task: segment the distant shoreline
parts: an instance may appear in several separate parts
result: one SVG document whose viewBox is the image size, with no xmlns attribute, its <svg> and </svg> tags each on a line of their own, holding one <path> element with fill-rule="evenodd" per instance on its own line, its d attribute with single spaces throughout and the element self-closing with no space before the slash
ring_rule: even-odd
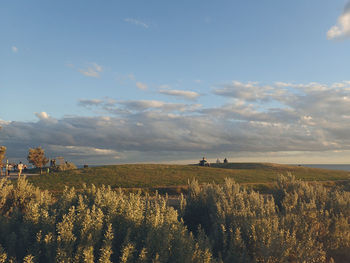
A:
<svg viewBox="0 0 350 263">
<path fill-rule="evenodd" d="M 317 168 L 323 169 L 338 170 L 350 171 L 350 164 L 291 164 L 291 165 L 304 167 Z"/>
<path fill-rule="evenodd" d="M 287 165 L 306 167 L 313 168 L 328 169 L 333 170 L 337 170 L 350 171 L 350 164 L 289 164 Z M 112 164 L 102 164 L 100 165 L 89 165 L 89 167 L 96 167 L 110 165 L 114 165 Z M 78 168 L 83 168 L 84 165 L 77 165 Z M 121 163 L 120 165 L 122 165 Z"/>
</svg>

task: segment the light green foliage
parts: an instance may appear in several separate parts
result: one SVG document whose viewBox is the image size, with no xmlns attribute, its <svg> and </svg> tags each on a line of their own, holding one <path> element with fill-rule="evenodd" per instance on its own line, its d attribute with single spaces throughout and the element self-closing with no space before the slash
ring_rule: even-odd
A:
<svg viewBox="0 0 350 263">
<path fill-rule="evenodd" d="M 4 146 L 0 146 L 0 172 L 2 177 L 3 173 L 2 169 L 1 169 L 4 165 L 3 161 L 4 161 L 7 148 Z"/>
<path fill-rule="evenodd" d="M 203 228 L 209 239 L 214 256 L 221 259 L 225 262 L 327 262 L 327 258 L 338 257 L 341 262 L 347 262 L 350 258 L 346 253 L 350 248 L 349 238 L 350 232 L 349 218 L 350 214 L 350 193 L 327 189 L 317 184 L 310 184 L 296 180 L 293 176 L 281 177 L 278 181 L 273 196 L 260 194 L 253 191 L 249 191 L 229 179 L 222 185 L 209 184 L 200 187 L 196 181 L 191 182 L 186 207 L 184 214 L 184 220 L 191 230 L 195 231 L 199 225 Z M 198 231 L 197 236 L 203 236 L 202 232 Z"/>
<path fill-rule="evenodd" d="M 179 212 L 167 205 L 167 197 L 143 195 L 139 192 L 126 194 L 121 190 L 114 191 L 109 187 L 84 186 L 81 192 L 67 187 L 59 198 L 53 199 L 49 193 L 29 185 L 25 178 L 20 178 L 15 185 L 4 179 L 0 181 L 0 262 L 90 262 L 108 263 L 115 262 L 193 262 L 197 263 L 226 262 L 349 262 L 350 238 L 350 193 L 326 188 L 316 184 L 310 184 L 296 180 L 291 176 L 279 178 L 271 195 L 263 195 L 245 188 L 229 179 L 222 185 L 212 184 L 200 185 L 195 181 L 190 183 L 188 196 L 181 198 Z"/>
<path fill-rule="evenodd" d="M 100 254 L 99 263 L 110 263 L 111 255 L 113 253 L 112 250 L 112 242 L 114 237 L 112 229 L 112 225 L 110 222 L 107 227 L 106 233 L 105 233 L 103 242 L 102 247 L 100 250 Z"/>
<path fill-rule="evenodd" d="M 57 170 L 60 171 L 65 171 L 77 169 L 76 165 L 74 163 L 68 162 L 66 162 L 62 164 L 57 166 Z"/>
<path fill-rule="evenodd" d="M 7 259 L 7 254 L 4 250 L 0 244 L 0 263 L 5 263 Z"/>
<path fill-rule="evenodd" d="M 34 257 L 30 254 L 28 255 L 23 259 L 23 263 L 34 263 L 35 261 L 34 262 Z"/>
<path fill-rule="evenodd" d="M 0 244 L 3 248 L 0 252 L 0 257 L 6 261 L 10 258 L 17 262 L 29 261 L 38 262 L 150 262 L 203 262 L 201 258 L 211 259 L 210 250 L 199 245 L 179 219 L 176 210 L 167 206 L 167 200 L 160 196 L 142 196 L 141 193 L 126 194 L 120 190 L 115 192 L 109 187 L 96 188 L 93 184 L 90 188 L 85 187 L 83 191 L 78 193 L 73 189 L 66 188 L 61 197 L 54 201 L 47 192 L 42 192 L 31 185 L 24 179 L 20 178 L 16 186 L 5 180 L 0 181 L 0 198 L 1 202 L 0 211 Z"/>
<path fill-rule="evenodd" d="M 4 146 L 0 146 L 0 162 L 2 163 L 5 157 L 6 152 L 7 148 Z"/>
</svg>

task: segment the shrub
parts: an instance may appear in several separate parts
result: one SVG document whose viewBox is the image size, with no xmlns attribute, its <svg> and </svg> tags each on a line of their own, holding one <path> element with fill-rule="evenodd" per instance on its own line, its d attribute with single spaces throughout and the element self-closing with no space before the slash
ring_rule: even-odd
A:
<svg viewBox="0 0 350 263">
<path fill-rule="evenodd" d="M 350 258 L 345 252 L 350 249 L 350 228 L 349 224 L 350 202 L 350 194 L 346 192 L 341 192 L 335 189 L 328 190 L 321 186 L 298 181 L 292 176 L 285 177 L 281 176 L 272 195 L 262 195 L 254 191 L 246 189 L 230 180 L 226 180 L 224 185 L 209 184 L 201 186 L 195 181 L 190 184 L 186 207 L 183 212 L 185 222 L 192 231 L 202 228 L 210 243 L 214 256 L 225 262 L 325 262 L 332 257 L 338 258 L 344 262 L 349 262 Z"/>
<path fill-rule="evenodd" d="M 109 187 L 84 187 L 82 191 L 76 192 L 74 188 L 66 188 L 58 199 L 53 199 L 50 193 L 38 189 L 29 184 L 25 178 L 20 178 L 15 185 L 6 179 L 0 180 L 0 262 L 172 262 L 339 262 L 349 262 L 350 236 L 350 193 L 334 189 L 328 189 L 316 184 L 311 184 L 295 180 L 292 176 L 280 177 L 271 195 L 264 195 L 245 188 L 231 180 L 226 180 L 223 185 L 212 184 L 200 185 L 195 181 L 190 183 L 187 197 L 182 196 L 178 212 L 168 205 L 167 197 L 137 193 L 126 193 L 121 190 L 114 191 Z"/>
<path fill-rule="evenodd" d="M 139 193 L 126 194 L 121 191 L 112 191 L 110 187 L 85 187 L 81 193 L 76 193 L 74 189 L 66 188 L 61 197 L 55 203 L 49 193 L 41 191 L 27 183 L 25 179 L 20 178 L 16 186 L 5 180 L 0 181 L 0 259 L 27 262 L 167 262 L 211 262 L 211 254 L 208 248 L 201 246 L 187 230 L 183 223 L 179 221 L 177 211 L 166 205 L 167 200 L 159 195 L 153 197 L 143 196 Z"/>
<path fill-rule="evenodd" d="M 77 169 L 77 168 L 75 164 L 70 162 L 64 162 L 66 163 L 57 166 L 57 170 L 60 171 L 72 170 Z"/>
</svg>

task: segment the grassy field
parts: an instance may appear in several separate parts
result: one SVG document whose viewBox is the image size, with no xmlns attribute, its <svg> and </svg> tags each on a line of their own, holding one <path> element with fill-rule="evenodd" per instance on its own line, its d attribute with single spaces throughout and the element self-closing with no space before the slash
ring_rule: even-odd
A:
<svg viewBox="0 0 350 263">
<path fill-rule="evenodd" d="M 215 164 L 210 167 L 201 167 L 193 165 L 176 165 L 154 164 L 138 164 L 114 165 L 80 169 L 62 172 L 58 172 L 29 177 L 29 181 L 42 189 L 47 189 L 53 192 L 59 192 L 63 190 L 65 186 L 71 187 L 73 186 L 77 189 L 81 189 L 84 183 L 88 185 L 93 184 L 97 186 L 103 185 L 109 185 L 113 188 L 120 188 L 166 189 L 164 190 L 174 189 L 178 192 L 186 188 L 188 180 L 196 179 L 201 183 L 222 183 L 225 178 L 233 178 L 236 182 L 251 185 L 258 189 L 262 189 L 274 182 L 279 175 L 293 174 L 296 178 L 308 181 L 320 181 L 331 184 L 335 182 L 350 181 L 350 172 L 283 165 L 264 163 L 229 163 L 227 164 Z"/>
</svg>

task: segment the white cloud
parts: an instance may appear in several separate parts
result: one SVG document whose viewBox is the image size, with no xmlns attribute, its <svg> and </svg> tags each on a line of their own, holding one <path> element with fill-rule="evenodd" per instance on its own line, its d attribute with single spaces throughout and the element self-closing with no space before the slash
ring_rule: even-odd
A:
<svg viewBox="0 0 350 263">
<path fill-rule="evenodd" d="M 343 38 L 348 37 L 350 36 L 350 2 L 348 2 L 344 9 L 343 13 L 342 13 L 338 19 L 337 24 L 333 26 L 328 30 L 327 34 L 327 38 L 330 39 L 339 39 Z"/>
<path fill-rule="evenodd" d="M 46 120 L 50 118 L 48 114 L 45 112 L 41 112 L 39 113 L 35 113 L 36 117 L 37 117 L 41 120 Z"/>
<path fill-rule="evenodd" d="M 118 152 L 114 150 L 110 149 L 102 149 L 93 147 L 79 146 L 69 145 L 65 146 L 57 145 L 51 145 L 50 148 L 51 150 L 60 151 L 64 151 L 66 154 L 71 155 L 89 156 L 94 155 L 112 155 L 117 156 Z"/>
<path fill-rule="evenodd" d="M 118 103 L 125 106 L 127 110 L 138 111 L 159 110 L 167 112 L 172 111 L 178 111 L 182 112 L 192 107 L 188 105 L 180 103 L 169 103 L 161 101 L 153 100 L 130 100 L 128 101 L 122 101 Z"/>
<path fill-rule="evenodd" d="M 12 52 L 17 53 L 18 52 L 18 48 L 16 46 L 12 46 L 11 48 Z"/>
<path fill-rule="evenodd" d="M 149 87 L 145 84 L 141 82 L 136 82 L 136 85 L 138 89 L 143 90 L 147 90 L 148 88 Z"/>
<path fill-rule="evenodd" d="M 100 74 L 103 70 L 102 66 L 101 66 L 96 63 L 89 63 L 92 65 L 84 69 L 79 69 L 78 71 L 84 75 L 89 77 L 93 77 L 97 78 L 100 77 Z"/>
<path fill-rule="evenodd" d="M 200 95 L 196 92 L 192 91 L 178 90 L 173 90 L 161 89 L 159 92 L 159 93 L 171 96 L 180 97 L 186 99 L 192 100 L 197 99 Z"/>
<path fill-rule="evenodd" d="M 58 123 L 56 122 L 58 121 L 50 116 L 45 112 L 36 112 L 34 113 L 36 117 L 41 121 L 39 122 L 45 123 L 46 125 L 54 123 Z"/>
<path fill-rule="evenodd" d="M 124 21 L 128 23 L 133 24 L 137 26 L 140 26 L 145 28 L 149 28 L 149 24 L 146 23 L 142 21 L 132 18 L 125 18 Z"/>
<path fill-rule="evenodd" d="M 255 82 L 241 83 L 243 82 L 236 81 L 232 81 L 231 83 L 220 85 L 220 88 L 215 88 L 214 90 L 214 94 L 226 97 L 229 97 L 239 99 L 243 99 L 249 101 L 267 100 L 270 99 L 270 95 L 271 87 L 269 86 L 262 86 L 258 84 L 260 83 Z"/>
<path fill-rule="evenodd" d="M 6 125 L 11 124 L 9 123 L 11 122 L 0 119 L 0 128 L 2 125 Z"/>
<path fill-rule="evenodd" d="M 138 112 L 166 112 L 168 113 L 173 112 L 177 114 L 184 114 L 197 111 L 203 106 L 200 104 L 193 104 L 175 103 L 171 103 L 162 101 L 154 100 L 134 100 L 118 101 L 107 97 L 102 100 L 98 99 L 83 99 L 79 100 L 78 105 L 84 107 L 91 108 L 91 106 L 99 107 L 99 109 L 107 113 L 115 115 L 123 115 Z"/>
</svg>

